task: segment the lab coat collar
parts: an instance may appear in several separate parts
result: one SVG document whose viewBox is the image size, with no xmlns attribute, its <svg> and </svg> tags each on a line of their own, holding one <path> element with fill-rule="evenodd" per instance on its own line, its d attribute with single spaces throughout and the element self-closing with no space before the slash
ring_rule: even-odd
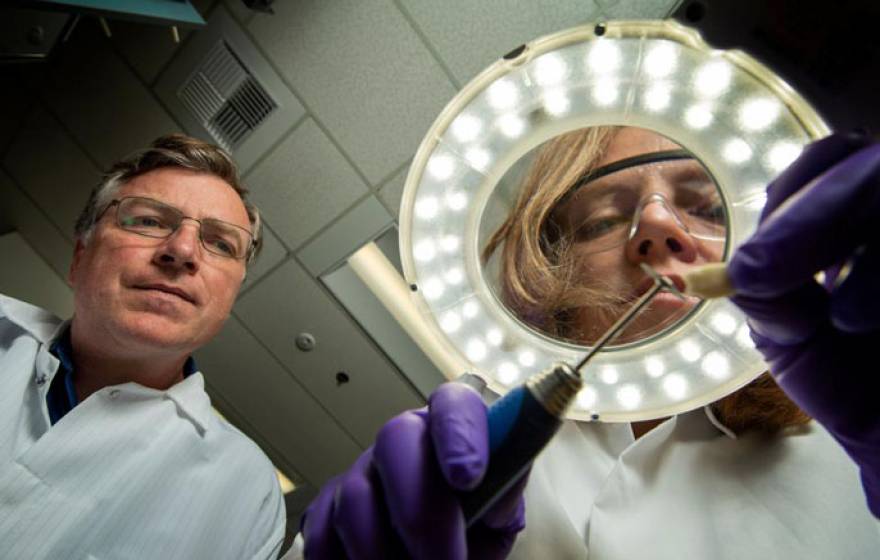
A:
<svg viewBox="0 0 880 560">
<path fill-rule="evenodd" d="M 27 332 L 40 342 L 46 343 L 52 340 L 57 336 L 68 321 L 63 321 L 48 311 L 27 303 L 0 294 L 0 310 L 7 319 Z"/>
<path fill-rule="evenodd" d="M 45 399 L 45 395 L 58 369 L 58 359 L 49 352 L 51 344 L 70 324 L 70 319 L 63 321 L 49 312 L 33 305 L 0 294 L 0 310 L 7 319 L 33 336 L 42 346 L 37 357 L 37 366 L 34 372 L 35 380 L 40 389 L 41 398 Z M 200 435 L 204 436 L 209 426 L 215 425 L 209 397 L 204 389 L 204 379 L 201 372 L 196 371 L 165 391 L 156 390 L 131 382 L 115 386 L 116 389 L 137 394 L 157 396 L 161 394 L 173 401 L 180 411 L 193 423 Z"/>
</svg>

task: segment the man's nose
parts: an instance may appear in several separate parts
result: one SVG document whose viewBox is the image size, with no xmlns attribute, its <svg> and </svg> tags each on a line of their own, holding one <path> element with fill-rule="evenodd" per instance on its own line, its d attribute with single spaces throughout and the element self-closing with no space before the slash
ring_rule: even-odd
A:
<svg viewBox="0 0 880 560">
<path fill-rule="evenodd" d="M 154 262 L 159 265 L 165 267 L 183 268 L 190 272 L 195 272 L 199 269 L 200 235 L 200 224 L 196 221 L 185 218 L 177 229 L 158 247 L 154 257 Z"/>
<path fill-rule="evenodd" d="M 658 198 L 647 201 L 642 208 L 634 225 L 635 229 L 634 233 L 627 243 L 626 248 L 626 257 L 632 263 L 649 262 L 660 262 L 668 258 L 673 257 L 683 262 L 693 262 L 697 256 L 696 240 L 688 233 L 681 222 L 663 199 Z"/>
</svg>

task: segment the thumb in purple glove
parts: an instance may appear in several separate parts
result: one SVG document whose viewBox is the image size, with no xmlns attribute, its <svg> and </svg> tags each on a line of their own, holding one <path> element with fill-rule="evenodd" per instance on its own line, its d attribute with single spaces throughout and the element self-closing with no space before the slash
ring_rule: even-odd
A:
<svg viewBox="0 0 880 560">
<path fill-rule="evenodd" d="M 455 492 L 473 489 L 484 475 L 489 457 L 486 408 L 477 392 L 464 385 L 450 382 L 438 388 L 430 397 L 428 409 L 406 412 L 389 421 L 380 431 L 374 447 L 364 453 L 346 473 L 327 484 L 306 512 L 302 526 L 306 558 L 383 558 L 407 556 L 430 559 L 503 558 L 508 554 L 518 532 L 524 527 L 523 481 L 510 491 L 469 531 Z"/>
</svg>

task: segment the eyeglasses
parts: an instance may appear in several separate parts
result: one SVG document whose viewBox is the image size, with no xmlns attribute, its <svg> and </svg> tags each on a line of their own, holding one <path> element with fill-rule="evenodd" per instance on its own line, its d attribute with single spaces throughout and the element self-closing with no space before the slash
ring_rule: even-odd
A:
<svg viewBox="0 0 880 560">
<path fill-rule="evenodd" d="M 254 245 L 253 235 L 244 228 L 218 219 L 206 218 L 200 220 L 184 215 L 179 209 L 150 198 L 140 197 L 125 197 L 111 201 L 103 211 L 102 216 L 111 206 L 116 206 L 116 225 L 122 229 L 143 236 L 155 238 L 168 238 L 179 229 L 184 219 L 192 220 L 199 224 L 199 238 L 203 247 L 210 253 L 223 257 L 239 260 L 250 258 Z"/>
<path fill-rule="evenodd" d="M 726 239 L 727 221 L 725 208 L 717 187 L 705 169 L 692 159 L 676 158 L 677 162 L 658 159 L 651 161 L 637 161 L 626 167 L 621 166 L 577 184 L 578 196 L 566 196 L 554 209 L 555 221 L 559 222 L 563 212 L 569 216 L 566 222 L 574 241 L 581 243 L 582 250 L 588 253 L 602 252 L 622 245 L 635 236 L 647 206 L 659 203 L 679 228 L 695 238 L 710 242 L 724 243 Z M 645 192 L 646 176 L 659 175 L 670 189 L 674 202 L 659 192 Z"/>
</svg>

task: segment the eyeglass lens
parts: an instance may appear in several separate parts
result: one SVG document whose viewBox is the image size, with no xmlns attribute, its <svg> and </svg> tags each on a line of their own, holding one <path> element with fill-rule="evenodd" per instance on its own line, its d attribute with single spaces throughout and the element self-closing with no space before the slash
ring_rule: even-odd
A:
<svg viewBox="0 0 880 560">
<path fill-rule="evenodd" d="M 138 197 L 128 197 L 119 201 L 117 212 L 117 223 L 122 229 L 144 236 L 159 238 L 167 238 L 177 230 L 185 217 L 180 210 L 155 200 Z M 250 244 L 250 238 L 244 230 L 216 219 L 208 218 L 200 220 L 200 240 L 207 251 L 218 255 L 238 259 L 245 258 Z"/>
</svg>

